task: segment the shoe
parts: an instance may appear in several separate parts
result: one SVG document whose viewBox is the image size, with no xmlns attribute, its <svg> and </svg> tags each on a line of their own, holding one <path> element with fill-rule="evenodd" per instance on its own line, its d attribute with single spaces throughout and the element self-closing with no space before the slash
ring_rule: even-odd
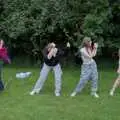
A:
<svg viewBox="0 0 120 120">
<path fill-rule="evenodd" d="M 55 93 L 56 98 L 57 97 L 60 96 L 60 93 Z"/>
<path fill-rule="evenodd" d="M 77 95 L 76 94 L 78 93 L 74 92 L 69 96 L 73 97 Z"/>
<path fill-rule="evenodd" d="M 30 94 L 30 95 L 34 95 L 35 93 L 35 91 L 31 91 Z"/>
<path fill-rule="evenodd" d="M 114 94 L 113 90 L 112 92 L 111 90 L 109 94 L 111 95 L 109 96 L 111 96 L 115 95 Z"/>
<path fill-rule="evenodd" d="M 96 98 L 99 98 L 99 95 L 96 93 L 95 93 L 90 94 Z"/>
<path fill-rule="evenodd" d="M 30 92 L 30 95 L 38 94 L 40 92 L 36 90 L 34 90 Z"/>
</svg>

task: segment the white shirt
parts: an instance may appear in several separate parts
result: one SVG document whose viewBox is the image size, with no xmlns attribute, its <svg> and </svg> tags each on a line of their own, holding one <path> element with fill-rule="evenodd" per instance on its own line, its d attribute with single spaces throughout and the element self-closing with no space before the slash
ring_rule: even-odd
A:
<svg viewBox="0 0 120 120">
<path fill-rule="evenodd" d="M 89 50 L 89 53 L 87 51 L 85 47 L 80 49 L 80 52 L 81 52 L 81 58 L 82 58 L 83 64 L 91 64 L 92 62 L 94 62 L 94 59 L 92 58 L 93 56 L 90 56 L 90 54 L 89 53 L 91 53 L 92 54 L 92 52 Z M 96 54 L 96 53 L 95 53 Z M 95 55 L 94 56 L 95 56 Z"/>
</svg>

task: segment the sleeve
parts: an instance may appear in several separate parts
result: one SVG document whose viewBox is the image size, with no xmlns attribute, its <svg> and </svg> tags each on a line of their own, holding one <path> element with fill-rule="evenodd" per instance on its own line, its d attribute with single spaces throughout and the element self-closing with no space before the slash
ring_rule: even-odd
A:
<svg viewBox="0 0 120 120">
<path fill-rule="evenodd" d="M 43 57 L 46 59 L 48 59 L 48 55 L 47 57 L 48 53 L 46 46 L 42 51 Z"/>
</svg>

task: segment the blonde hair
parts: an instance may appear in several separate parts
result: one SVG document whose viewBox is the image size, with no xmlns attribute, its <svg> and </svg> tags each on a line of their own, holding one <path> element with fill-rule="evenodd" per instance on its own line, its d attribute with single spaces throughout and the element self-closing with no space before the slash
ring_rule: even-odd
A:
<svg viewBox="0 0 120 120">
<path fill-rule="evenodd" d="M 84 37 L 82 43 L 82 47 L 86 46 L 86 43 L 92 40 L 91 39 L 90 37 Z"/>
<path fill-rule="evenodd" d="M 56 46 L 55 43 L 51 42 L 53 43 L 49 43 L 47 46 L 47 49 L 50 50 Z"/>
</svg>

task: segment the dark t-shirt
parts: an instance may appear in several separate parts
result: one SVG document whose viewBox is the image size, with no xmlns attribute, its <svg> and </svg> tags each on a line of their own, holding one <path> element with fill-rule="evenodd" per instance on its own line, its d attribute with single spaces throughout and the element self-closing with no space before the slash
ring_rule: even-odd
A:
<svg viewBox="0 0 120 120">
<path fill-rule="evenodd" d="M 60 62 L 60 58 L 65 54 L 65 51 L 64 51 L 59 48 L 58 49 L 57 53 L 55 57 L 52 56 L 51 60 L 50 58 L 49 60 L 47 56 L 48 54 L 49 53 L 46 47 L 45 49 L 44 47 L 43 51 L 43 55 L 45 64 L 47 64 L 49 66 L 55 66 Z"/>
</svg>

